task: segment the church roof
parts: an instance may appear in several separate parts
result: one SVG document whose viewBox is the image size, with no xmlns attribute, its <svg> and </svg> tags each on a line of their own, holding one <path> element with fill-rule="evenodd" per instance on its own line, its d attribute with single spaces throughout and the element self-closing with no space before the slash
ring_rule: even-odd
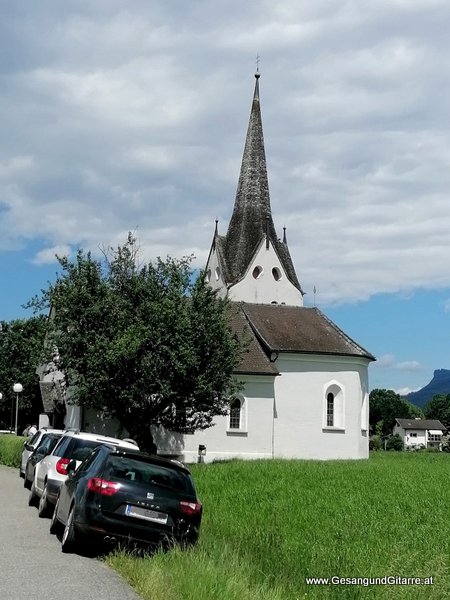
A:
<svg viewBox="0 0 450 600">
<path fill-rule="evenodd" d="M 232 307 L 231 327 L 233 332 L 239 336 L 244 343 L 245 348 L 238 366 L 233 372 L 237 374 L 246 374 L 269 375 L 274 376 L 280 374 L 274 363 L 270 361 L 268 357 L 262 348 L 256 337 L 239 305 L 237 304 Z"/>
<path fill-rule="evenodd" d="M 298 289 L 302 291 L 292 262 L 285 235 L 282 241 L 277 237 L 271 212 L 269 191 L 259 95 L 259 73 L 257 73 L 254 93 L 234 208 L 226 236 L 219 236 L 216 231 L 214 243 L 220 257 L 223 276 L 228 286 L 236 283 L 244 277 L 254 255 L 264 239 L 272 243 L 289 280 Z"/>
<path fill-rule="evenodd" d="M 337 355 L 361 357 L 370 360 L 375 360 L 374 356 L 354 341 L 330 320 L 318 308 L 313 308 L 279 305 L 241 303 L 242 309 L 255 334 L 267 353 L 274 352 Z"/>
</svg>

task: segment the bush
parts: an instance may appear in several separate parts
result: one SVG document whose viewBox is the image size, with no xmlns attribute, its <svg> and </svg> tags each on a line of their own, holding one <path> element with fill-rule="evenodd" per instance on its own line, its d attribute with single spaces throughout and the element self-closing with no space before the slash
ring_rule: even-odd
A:
<svg viewBox="0 0 450 600">
<path fill-rule="evenodd" d="M 9 434 L 2 434 L 0 437 L 0 463 L 7 466 L 19 468 L 20 466 L 21 455 L 23 448 L 24 441 L 29 438 L 26 438 Z"/>
<path fill-rule="evenodd" d="M 381 450 L 382 446 L 380 437 L 379 435 L 375 435 L 369 442 L 369 450 L 373 450 L 376 451 Z"/>
<path fill-rule="evenodd" d="M 396 434 L 389 437 L 386 444 L 386 450 L 390 450 L 399 451 L 403 450 L 403 442 L 401 438 L 398 434 Z"/>
</svg>

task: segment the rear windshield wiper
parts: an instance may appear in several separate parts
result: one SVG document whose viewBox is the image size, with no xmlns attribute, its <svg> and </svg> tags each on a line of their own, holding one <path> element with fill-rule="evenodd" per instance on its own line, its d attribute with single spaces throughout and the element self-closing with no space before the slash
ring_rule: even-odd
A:
<svg viewBox="0 0 450 600">
<path fill-rule="evenodd" d="M 184 491 L 179 488 L 159 481 L 158 480 L 150 479 L 150 481 L 149 483 L 156 486 L 168 489 L 179 492 L 182 491 Z"/>
</svg>

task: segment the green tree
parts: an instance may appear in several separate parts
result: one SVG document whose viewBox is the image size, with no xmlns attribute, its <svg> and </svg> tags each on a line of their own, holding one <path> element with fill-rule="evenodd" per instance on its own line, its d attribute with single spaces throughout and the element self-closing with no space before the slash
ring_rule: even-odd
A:
<svg viewBox="0 0 450 600">
<path fill-rule="evenodd" d="M 397 418 L 408 418 L 423 417 L 422 411 L 410 403 L 402 399 L 399 394 L 392 390 L 382 389 L 375 389 L 371 391 L 369 399 L 369 420 L 371 428 L 375 430 L 378 424 L 378 433 L 385 435 L 391 434 Z"/>
<path fill-rule="evenodd" d="M 443 425 L 448 429 L 450 428 L 450 394 L 436 394 L 424 407 L 424 413 L 427 419 L 435 419 L 440 420 Z"/>
<path fill-rule="evenodd" d="M 15 419 L 15 405 L 16 397 L 12 388 L 14 383 L 19 382 L 23 385 L 23 391 L 19 397 L 19 433 L 23 430 L 25 423 L 37 423 L 39 414 L 42 410 L 42 405 L 39 387 L 39 379 L 36 373 L 36 368 L 39 363 L 38 357 L 42 349 L 46 327 L 46 318 L 42 316 L 37 316 L 29 319 L 20 319 L 0 323 L 0 391 L 2 395 L 0 402 L 0 429 L 14 427 Z"/>
<path fill-rule="evenodd" d="M 232 374 L 240 359 L 242 345 L 230 329 L 230 303 L 210 288 L 202 275 L 194 279 L 191 267 L 191 258 L 159 260 L 154 263 L 139 265 L 136 241 L 130 233 L 126 243 L 115 250 L 109 249 L 101 260 L 94 260 L 91 255 L 80 250 L 74 262 L 66 258 L 58 258 L 62 271 L 55 283 L 29 304 L 40 310 L 46 305 L 52 307 L 52 317 L 49 321 L 48 347 L 56 345 L 72 394 L 71 398 L 76 404 L 102 411 L 109 417 L 117 419 L 143 448 L 154 450 L 150 426 L 159 425 L 176 432 L 189 433 L 212 426 L 213 417 L 228 413 L 229 399 L 240 387 Z"/>
</svg>

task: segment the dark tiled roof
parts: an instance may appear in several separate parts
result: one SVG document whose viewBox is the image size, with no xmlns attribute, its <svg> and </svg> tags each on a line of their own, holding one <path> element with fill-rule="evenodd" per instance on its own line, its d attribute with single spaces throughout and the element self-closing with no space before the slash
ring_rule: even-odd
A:
<svg viewBox="0 0 450 600">
<path fill-rule="evenodd" d="M 243 353 L 239 366 L 235 369 L 235 373 L 240 374 L 274 375 L 278 375 L 279 372 L 274 363 L 271 362 L 263 350 L 248 323 L 246 318 L 239 305 L 235 304 L 232 310 L 231 325 L 233 332 L 237 334 L 244 342 L 246 347 Z"/>
<path fill-rule="evenodd" d="M 242 308 L 257 337 L 265 348 L 268 353 L 272 351 L 280 352 L 322 354 L 357 356 L 375 360 L 374 356 L 349 337 L 320 311 L 316 308 L 297 307 L 282 305 L 271 305 L 242 303 Z"/>
<path fill-rule="evenodd" d="M 286 242 L 278 240 L 271 213 L 270 200 L 259 97 L 259 74 L 256 81 L 254 94 L 241 167 L 233 213 L 226 236 L 216 236 L 216 247 L 220 247 L 220 257 L 222 272 L 227 285 L 236 283 L 244 277 L 252 259 L 264 239 L 268 237 L 275 248 L 288 278 L 301 292 L 301 288 L 290 255 Z"/>
<path fill-rule="evenodd" d="M 396 419 L 398 425 L 404 429 L 429 430 L 446 430 L 446 427 L 438 420 L 411 419 Z"/>
</svg>

